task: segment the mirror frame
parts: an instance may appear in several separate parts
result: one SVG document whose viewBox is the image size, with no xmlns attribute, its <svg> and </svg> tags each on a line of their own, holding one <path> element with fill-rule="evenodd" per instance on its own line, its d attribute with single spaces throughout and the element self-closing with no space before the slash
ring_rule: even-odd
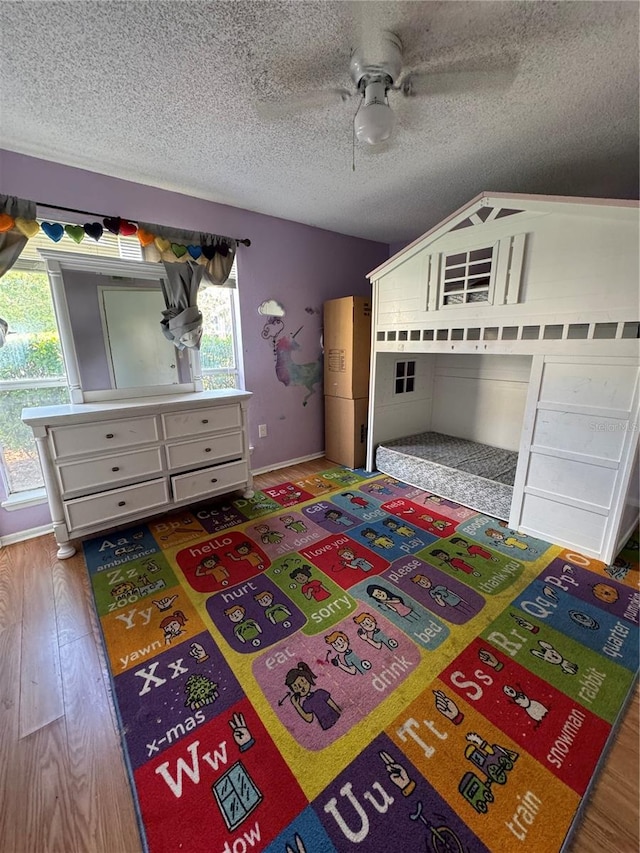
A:
<svg viewBox="0 0 640 853">
<path fill-rule="evenodd" d="M 66 270 L 156 282 L 160 288 L 163 277 L 163 267 L 157 263 L 91 256 L 52 250 L 38 250 L 43 259 L 50 284 L 54 308 L 66 370 L 71 402 L 75 404 L 100 402 L 105 401 L 196 392 L 203 391 L 199 351 L 188 347 L 190 370 L 192 381 L 187 383 L 138 387 L 121 389 L 116 388 L 87 391 L 82 388 L 80 371 L 64 285 L 64 274 Z"/>
</svg>

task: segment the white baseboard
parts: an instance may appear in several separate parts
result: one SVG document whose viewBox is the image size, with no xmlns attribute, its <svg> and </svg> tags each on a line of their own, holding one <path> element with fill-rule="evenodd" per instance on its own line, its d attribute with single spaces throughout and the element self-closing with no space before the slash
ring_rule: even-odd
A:
<svg viewBox="0 0 640 853">
<path fill-rule="evenodd" d="M 12 544 L 45 535 L 53 532 L 53 528 L 51 524 L 49 524 L 17 532 L 0 537 L 0 547 L 6 546 Z"/>
<path fill-rule="evenodd" d="M 321 452 L 289 460 L 259 469 L 252 469 L 252 474 L 255 476 L 284 468 L 320 458 L 324 456 L 324 451 Z M 333 463 L 327 463 L 331 465 Z"/>
</svg>

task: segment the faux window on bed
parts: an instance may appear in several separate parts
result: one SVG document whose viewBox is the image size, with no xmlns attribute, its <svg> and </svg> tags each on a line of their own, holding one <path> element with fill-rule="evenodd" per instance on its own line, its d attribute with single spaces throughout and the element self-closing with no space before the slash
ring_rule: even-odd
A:
<svg viewBox="0 0 640 853">
<path fill-rule="evenodd" d="M 443 256 L 442 271 L 442 279 L 440 291 L 440 307 L 456 305 L 466 305 L 474 303 L 491 303 L 493 298 L 493 286 L 496 252 L 496 245 L 489 246 L 456 253 Z"/>
<path fill-rule="evenodd" d="M 410 393 L 414 391 L 415 385 L 415 369 L 416 361 L 400 361 L 396 362 L 395 375 L 395 393 Z"/>
</svg>

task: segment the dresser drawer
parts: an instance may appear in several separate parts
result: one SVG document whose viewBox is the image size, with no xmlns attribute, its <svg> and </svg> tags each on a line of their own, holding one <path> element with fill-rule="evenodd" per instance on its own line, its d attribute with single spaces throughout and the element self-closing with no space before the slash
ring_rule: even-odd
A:
<svg viewBox="0 0 640 853">
<path fill-rule="evenodd" d="M 169 497 L 166 478 L 162 478 L 90 496 L 66 501 L 63 506 L 68 526 L 71 531 L 94 525 L 108 526 L 129 515 L 164 506 L 169 502 Z"/>
<path fill-rule="evenodd" d="M 224 465 L 216 466 L 198 471 L 178 475 L 171 477 L 174 500 L 178 502 L 232 490 L 246 484 L 248 477 L 248 469 L 245 461 L 239 461 Z"/>
<path fill-rule="evenodd" d="M 202 408 L 180 412 L 169 413 L 162 416 L 164 428 L 165 437 L 169 439 L 218 431 L 223 431 L 241 427 L 241 409 L 239 405 L 226 405 L 222 406 Z"/>
<path fill-rule="evenodd" d="M 211 436 L 193 441 L 171 444 L 167 444 L 166 448 L 169 468 L 174 469 L 192 465 L 211 464 L 220 461 L 242 457 L 243 453 L 243 436 L 241 432 L 225 435 Z"/>
<path fill-rule="evenodd" d="M 58 474 L 63 494 L 82 491 L 103 491 L 111 486 L 124 481 L 162 473 L 163 469 L 161 448 L 157 446 L 118 454 L 94 458 L 90 460 L 61 464 L 58 468 Z"/>
<path fill-rule="evenodd" d="M 55 458 L 60 458 L 98 452 L 107 452 L 113 448 L 128 447 L 159 441 L 156 417 L 131 418 L 80 425 L 55 427 L 49 430 Z"/>
</svg>

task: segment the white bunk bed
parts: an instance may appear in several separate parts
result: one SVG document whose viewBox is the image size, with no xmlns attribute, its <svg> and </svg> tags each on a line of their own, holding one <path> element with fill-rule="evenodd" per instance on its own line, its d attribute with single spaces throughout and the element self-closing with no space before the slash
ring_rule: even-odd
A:
<svg viewBox="0 0 640 853">
<path fill-rule="evenodd" d="M 639 411 L 638 331 L 640 327 L 638 288 L 639 227 L 638 202 L 483 193 L 370 274 L 373 287 L 373 323 L 367 466 L 509 522 L 510 527 L 608 562 L 638 522 L 637 455 Z"/>
</svg>

